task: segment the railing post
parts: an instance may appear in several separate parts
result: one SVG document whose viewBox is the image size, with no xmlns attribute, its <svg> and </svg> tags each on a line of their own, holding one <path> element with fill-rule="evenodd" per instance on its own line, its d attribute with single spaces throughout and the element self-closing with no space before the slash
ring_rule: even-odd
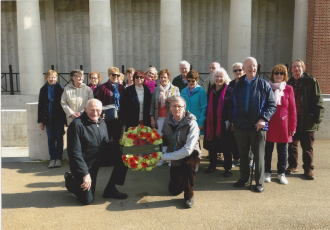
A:
<svg viewBox="0 0 330 230">
<path fill-rule="evenodd" d="M 12 65 L 9 65 L 9 70 L 10 84 L 10 95 L 14 95 L 13 82 L 13 75 L 12 71 L 13 73 L 12 69 Z"/>
<path fill-rule="evenodd" d="M 54 65 L 51 65 L 51 70 L 54 70 Z"/>
<path fill-rule="evenodd" d="M 80 70 L 83 71 L 83 65 L 80 65 Z"/>
<path fill-rule="evenodd" d="M 125 74 L 125 72 L 124 65 L 120 66 L 122 67 L 122 73 Z"/>
<path fill-rule="evenodd" d="M 261 79 L 260 73 L 261 67 L 261 66 L 262 65 L 258 64 L 257 73 Z"/>
<path fill-rule="evenodd" d="M 193 70 L 193 66 L 191 64 L 190 66 L 190 70 L 189 71 Z"/>
</svg>

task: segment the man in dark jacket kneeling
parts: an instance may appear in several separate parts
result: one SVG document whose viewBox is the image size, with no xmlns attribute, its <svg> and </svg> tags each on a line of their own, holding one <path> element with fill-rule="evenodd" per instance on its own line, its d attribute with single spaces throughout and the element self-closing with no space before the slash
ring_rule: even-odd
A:
<svg viewBox="0 0 330 230">
<path fill-rule="evenodd" d="M 100 116 L 102 109 L 102 103 L 96 99 L 90 99 L 87 103 L 84 109 L 85 111 L 81 116 L 73 120 L 70 124 L 67 133 L 67 146 L 70 168 L 71 172 L 65 173 L 65 185 L 68 191 L 74 193 L 80 202 L 87 205 L 92 203 L 94 197 L 97 175 L 102 158 L 102 154 L 106 154 L 106 146 L 109 141 L 106 124 Z M 127 199 L 127 194 L 121 193 L 115 188 L 115 185 L 123 185 L 127 172 L 127 168 L 123 163 L 120 155 L 115 157 L 114 168 L 111 176 L 103 195 L 104 198 Z"/>
<path fill-rule="evenodd" d="M 163 153 L 161 156 L 161 160 L 171 160 L 171 165 L 170 174 L 171 180 L 169 184 L 169 191 L 174 195 L 178 195 L 184 191 L 185 207 L 190 208 L 194 205 L 193 190 L 196 175 L 195 168 L 199 165 L 201 157 L 201 151 L 199 147 L 199 128 L 195 116 L 185 109 L 186 105 L 185 100 L 179 96 L 175 96 L 171 98 L 170 105 L 171 115 L 166 118 L 162 129 L 163 149 Z"/>
</svg>

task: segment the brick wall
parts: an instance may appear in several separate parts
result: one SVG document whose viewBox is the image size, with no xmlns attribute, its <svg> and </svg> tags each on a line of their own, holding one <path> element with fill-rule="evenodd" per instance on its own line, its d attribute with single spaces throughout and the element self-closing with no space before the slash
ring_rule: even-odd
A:
<svg viewBox="0 0 330 230">
<path fill-rule="evenodd" d="M 329 0 L 308 0 L 308 18 L 307 33 L 306 56 L 306 62 L 307 72 L 313 75 L 319 82 L 321 88 L 322 94 L 330 94 L 330 75 L 329 71 L 330 63 L 330 4 Z"/>
</svg>

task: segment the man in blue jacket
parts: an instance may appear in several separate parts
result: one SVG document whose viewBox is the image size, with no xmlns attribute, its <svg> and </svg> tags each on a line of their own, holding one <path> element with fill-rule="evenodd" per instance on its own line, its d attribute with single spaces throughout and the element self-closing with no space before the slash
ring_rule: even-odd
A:
<svg viewBox="0 0 330 230">
<path fill-rule="evenodd" d="M 249 155 L 250 147 L 254 154 L 255 164 L 255 176 L 256 186 L 255 191 L 260 192 L 264 192 L 264 162 L 265 140 L 267 127 L 267 123 L 277 109 L 272 90 L 269 84 L 264 80 L 259 78 L 257 71 L 258 65 L 256 59 L 252 57 L 249 57 L 244 60 L 243 69 L 246 74 L 241 77 L 234 87 L 232 94 L 233 98 L 231 102 L 232 121 L 234 130 L 235 139 L 237 143 L 241 162 L 240 165 L 240 170 L 241 178 L 233 185 L 236 187 L 244 187 L 249 180 L 250 169 L 249 166 Z"/>
</svg>

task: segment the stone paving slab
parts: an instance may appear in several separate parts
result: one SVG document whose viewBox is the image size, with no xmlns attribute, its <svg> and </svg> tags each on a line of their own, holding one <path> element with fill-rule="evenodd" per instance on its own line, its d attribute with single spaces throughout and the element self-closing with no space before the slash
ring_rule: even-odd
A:
<svg viewBox="0 0 330 230">
<path fill-rule="evenodd" d="M 124 200 L 104 199 L 101 194 L 111 174 L 112 167 L 101 168 L 97 179 L 96 198 L 91 206 L 81 206 L 74 196 L 65 190 L 63 174 L 69 170 L 68 162 L 63 162 L 62 168 L 52 169 L 47 168 L 48 162 L 2 163 L 2 229 L 123 229 L 329 229 L 330 223 L 330 177 L 329 162 L 330 144 L 329 140 L 317 140 L 314 145 L 315 157 L 314 162 L 316 179 L 312 181 L 305 180 L 302 176 L 301 158 L 298 173 L 287 176 L 289 185 L 279 185 L 276 173 L 272 173 L 272 182 L 265 184 L 265 191 L 259 194 L 253 191 L 249 191 L 247 187 L 238 189 L 233 187 L 233 183 L 239 179 L 239 172 L 237 167 L 233 169 L 234 175 L 229 178 L 224 178 L 222 165 L 218 165 L 217 170 L 213 173 L 208 175 L 203 172 L 208 166 L 208 159 L 203 159 L 196 179 L 195 192 L 195 206 L 190 209 L 185 209 L 183 203 L 183 194 L 172 196 L 167 192 L 167 185 L 169 181 L 169 167 L 164 165 L 149 172 L 134 171 L 128 170 L 125 186 L 118 186 L 119 190 L 128 194 L 128 199 Z M 272 170 L 276 172 L 277 153 L 273 153 Z"/>
</svg>

